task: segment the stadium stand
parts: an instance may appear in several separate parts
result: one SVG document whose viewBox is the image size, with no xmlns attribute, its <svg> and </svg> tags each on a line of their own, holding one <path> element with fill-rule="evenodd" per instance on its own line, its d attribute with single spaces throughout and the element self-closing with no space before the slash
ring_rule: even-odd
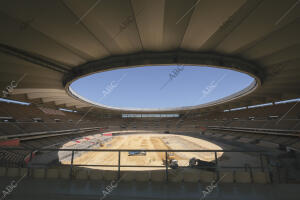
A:
<svg viewBox="0 0 300 200">
<path fill-rule="evenodd" d="M 0 199 L 24 200 L 39 199 L 47 200 L 118 199 L 130 200 L 151 199 L 159 200 L 168 199 L 178 200 L 193 199 L 219 199 L 298 200 L 300 195 L 300 104 L 299 93 L 300 89 L 299 0 L 293 0 L 210 0 L 158 1 L 142 0 L 112 0 L 84 1 L 64 0 L 36 1 L 2 0 L 0 4 L 0 85 L 2 97 L 0 101 Z M 246 88 L 229 96 L 199 105 L 179 107 L 172 109 L 142 109 L 116 108 L 93 102 L 76 93 L 70 86 L 75 80 L 97 73 L 134 67 L 161 66 L 165 65 L 206 66 L 231 70 L 251 76 L 254 81 Z M 215 86 L 200 86 L 194 93 L 205 96 L 213 94 L 207 88 L 214 89 L 218 83 L 214 81 Z M 148 145 L 151 149 L 127 149 L 137 147 L 144 148 Z M 192 164 L 191 159 L 203 164 Z M 135 166 L 126 165 L 134 160 Z M 137 137 L 127 142 L 132 135 Z M 95 156 L 99 153 L 108 157 Z M 87 164 L 94 158 L 95 163 Z M 186 95 L 178 90 L 177 94 Z M 232 80 L 232 84 L 239 84 Z"/>
</svg>

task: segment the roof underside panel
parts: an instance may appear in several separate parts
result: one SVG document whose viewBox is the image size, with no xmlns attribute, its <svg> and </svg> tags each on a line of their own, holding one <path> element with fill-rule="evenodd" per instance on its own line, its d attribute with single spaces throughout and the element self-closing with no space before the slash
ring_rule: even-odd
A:
<svg viewBox="0 0 300 200">
<path fill-rule="evenodd" d="M 266 73 L 261 86 L 252 93 L 224 104 L 208 108 L 209 110 L 226 108 L 273 101 L 288 98 L 299 97 L 300 85 L 300 72 L 299 68 L 300 60 L 300 4 L 298 0 L 286 0 L 282 1 L 266 0 L 119 0 L 53 0 L 49 1 L 31 0 L 22 1 L 18 0 L 1 0 L 0 5 L 0 87 L 5 88 L 13 80 L 17 80 L 24 76 L 17 89 L 11 94 L 11 98 L 21 95 L 26 97 L 28 101 L 40 99 L 41 102 L 80 108 L 89 107 L 90 104 L 69 95 L 63 84 L 64 77 L 85 64 L 119 56 L 129 57 L 136 52 L 142 54 L 148 52 L 162 53 L 180 50 L 201 53 L 210 53 L 216 55 L 229 56 L 248 61 L 257 65 Z M 97 108 L 101 112 L 115 111 L 104 108 Z M 204 111 L 206 108 L 202 108 L 193 112 Z M 115 63 L 123 63 L 121 60 Z"/>
</svg>

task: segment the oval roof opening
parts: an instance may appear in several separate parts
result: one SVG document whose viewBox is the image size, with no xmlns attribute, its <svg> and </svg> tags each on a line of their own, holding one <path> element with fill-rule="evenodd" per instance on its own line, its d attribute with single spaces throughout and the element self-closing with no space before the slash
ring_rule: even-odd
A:
<svg viewBox="0 0 300 200">
<path fill-rule="evenodd" d="M 202 66 L 167 65 L 169 66 L 149 66 L 125 68 L 95 73 L 75 80 L 70 86 L 70 91 L 76 96 L 94 104 L 105 107 L 128 110 L 168 110 L 203 105 L 218 101 L 225 98 L 225 99 L 238 93 L 244 93 L 252 89 L 256 83 L 255 79 L 247 74 L 240 72 L 223 68 Z"/>
</svg>

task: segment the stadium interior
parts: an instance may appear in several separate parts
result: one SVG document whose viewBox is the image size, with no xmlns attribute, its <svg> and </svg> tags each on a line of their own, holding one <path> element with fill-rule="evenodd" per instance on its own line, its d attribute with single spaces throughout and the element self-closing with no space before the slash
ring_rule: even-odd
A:
<svg viewBox="0 0 300 200">
<path fill-rule="evenodd" d="M 143 200 L 153 199 L 158 200 L 171 199 L 266 200 L 277 199 L 298 200 L 300 196 L 300 51 L 300 0 L 81 0 L 0 0 L 0 86 L 1 90 L 0 107 L 0 199 L 23 200 L 39 199 L 48 200 L 118 199 Z M 145 66 L 165 66 L 207 66 L 237 71 L 251 76 L 254 81 L 244 89 L 228 96 L 201 105 L 161 109 L 131 109 L 106 106 L 92 101 L 75 92 L 70 86 L 74 81 L 93 74 L 107 71 Z M 115 89 L 111 88 L 107 95 Z"/>
</svg>

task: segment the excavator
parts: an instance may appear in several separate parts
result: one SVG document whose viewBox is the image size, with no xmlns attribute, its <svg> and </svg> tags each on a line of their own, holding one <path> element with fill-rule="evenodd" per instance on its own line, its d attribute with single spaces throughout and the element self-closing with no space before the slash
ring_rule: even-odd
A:
<svg viewBox="0 0 300 200">
<path fill-rule="evenodd" d="M 204 161 L 199 159 L 197 159 L 194 157 L 190 159 L 189 162 L 189 166 L 190 168 L 194 168 L 203 169 L 211 171 L 215 171 L 216 164 L 213 162 Z"/>
<path fill-rule="evenodd" d="M 210 171 L 215 171 L 216 165 L 214 162 L 205 161 L 198 159 L 194 157 L 189 160 L 189 166 L 187 167 L 191 168 L 202 169 Z M 178 162 L 179 161 L 175 159 L 175 155 L 174 152 L 168 152 L 167 155 L 168 166 L 173 169 L 175 169 L 179 168 Z M 167 160 L 163 159 L 163 165 L 166 165 L 166 161 Z"/>
</svg>

